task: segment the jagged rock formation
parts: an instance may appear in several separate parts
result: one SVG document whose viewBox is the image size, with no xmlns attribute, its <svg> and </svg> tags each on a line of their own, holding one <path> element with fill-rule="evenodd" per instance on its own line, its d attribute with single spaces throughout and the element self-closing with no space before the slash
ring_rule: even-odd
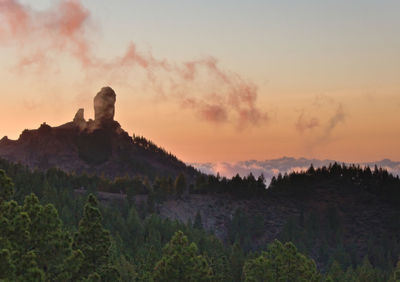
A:
<svg viewBox="0 0 400 282">
<path fill-rule="evenodd" d="M 113 89 L 109 87 L 103 87 L 100 92 L 98 92 L 94 99 L 95 122 L 99 124 L 106 124 L 111 122 L 114 121 L 116 95 Z"/>
<path fill-rule="evenodd" d="M 84 109 L 82 108 L 80 108 L 75 115 L 73 121 L 73 123 L 81 129 L 81 130 L 85 128 L 87 124 L 84 118 Z"/>
<path fill-rule="evenodd" d="M 75 115 L 75 116 L 73 120 L 74 123 L 78 123 L 85 122 L 84 115 L 84 109 L 82 108 L 80 108 Z"/>
<path fill-rule="evenodd" d="M 191 167 L 187 166 L 172 155 L 143 138 L 131 138 L 127 132 L 123 130 L 118 122 L 114 120 L 116 96 L 114 90 L 109 87 L 103 87 L 94 99 L 95 119 L 86 121 L 84 117 L 84 109 L 79 109 L 75 115 L 73 121 L 53 128 L 44 122 L 37 130 L 24 130 L 18 140 L 10 140 L 4 136 L 0 141 L 0 157 L 27 165 L 32 168 L 47 169 L 51 167 L 56 167 L 68 171 L 92 173 L 111 177 L 143 175 L 153 178 L 157 176 L 175 176 L 181 172 L 191 178 L 198 173 Z"/>
</svg>

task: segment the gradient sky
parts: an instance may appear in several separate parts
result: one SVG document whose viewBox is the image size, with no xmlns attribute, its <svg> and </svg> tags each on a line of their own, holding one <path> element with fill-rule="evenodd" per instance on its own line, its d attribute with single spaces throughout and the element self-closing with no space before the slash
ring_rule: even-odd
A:
<svg viewBox="0 0 400 282">
<path fill-rule="evenodd" d="M 388 158 L 400 161 L 400 0 L 272 1 L 210 1 L 166 0 L 152 1 L 50 1 L 38 0 L 32 1 L 0 0 L 0 134 L 16 139 L 24 128 L 37 128 L 44 120 L 51 125 L 59 125 L 71 120 L 78 108 L 85 108 L 85 118 L 93 117 L 92 97 L 105 85 L 113 87 L 117 94 L 116 117 L 126 131 L 147 137 L 187 162 L 228 161 L 277 158 L 283 156 L 326 158 L 350 162 L 362 162 Z"/>
</svg>

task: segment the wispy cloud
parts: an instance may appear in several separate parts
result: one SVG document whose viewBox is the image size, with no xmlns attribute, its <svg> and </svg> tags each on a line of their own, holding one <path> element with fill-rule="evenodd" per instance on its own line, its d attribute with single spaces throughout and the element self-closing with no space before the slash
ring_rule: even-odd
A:
<svg viewBox="0 0 400 282">
<path fill-rule="evenodd" d="M 305 146 L 308 151 L 312 151 L 317 147 L 321 146 L 332 140 L 333 133 L 339 126 L 345 122 L 347 115 L 343 104 L 333 98 L 326 95 L 318 95 L 305 107 L 301 109 L 294 125 L 299 134 L 305 135 Z"/>
<path fill-rule="evenodd" d="M 311 130 L 320 126 L 320 122 L 318 118 L 314 117 L 307 118 L 305 115 L 304 111 L 302 111 L 299 116 L 297 120 L 295 125 L 297 130 L 301 133 L 303 133 L 308 130 Z"/>
<path fill-rule="evenodd" d="M 339 124 L 344 122 L 346 117 L 344 109 L 342 103 L 339 103 L 337 106 L 335 113 L 332 115 L 325 129 L 325 134 L 328 136 L 332 130 L 334 130 L 338 125 Z"/>
<path fill-rule="evenodd" d="M 16 0 L 0 0 L 0 42 L 16 47 L 18 56 L 16 66 L 19 72 L 28 71 L 34 69 L 44 71 L 48 70 L 59 55 L 68 55 L 75 59 L 86 73 L 95 77 L 116 77 L 127 80 L 133 78 L 129 75 L 131 71 L 142 71 L 146 80 L 154 91 L 173 99 L 185 109 L 193 111 L 203 120 L 215 123 L 234 123 L 239 128 L 264 125 L 268 120 L 268 114 L 260 109 L 257 103 L 258 91 L 256 85 L 234 72 L 223 69 L 215 57 L 207 57 L 182 63 L 174 62 L 164 58 L 155 58 L 151 52 L 140 52 L 133 41 L 128 45 L 125 52 L 120 56 L 104 59 L 96 56 L 93 50 L 94 44 L 91 39 L 91 14 L 79 0 L 65 0 L 59 1 L 50 8 L 44 11 L 36 11 Z M 208 85 L 208 89 L 204 89 L 203 84 Z"/>
</svg>

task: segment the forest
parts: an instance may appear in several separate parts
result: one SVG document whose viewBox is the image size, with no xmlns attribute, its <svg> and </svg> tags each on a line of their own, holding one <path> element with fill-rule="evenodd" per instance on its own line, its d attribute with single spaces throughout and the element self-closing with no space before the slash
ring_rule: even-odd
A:
<svg viewBox="0 0 400 282">
<path fill-rule="evenodd" d="M 110 180 L 104 177 L 83 174 L 77 175 L 54 169 L 43 171 L 32 169 L 0 159 L 0 281 L 400 281 L 400 214 L 398 206 L 400 195 L 400 180 L 383 169 L 333 164 L 328 167 L 315 168 L 311 166 L 307 171 L 278 175 L 267 188 L 263 177 L 256 178 L 252 175 L 245 177 L 236 176 L 230 179 L 201 174 L 192 182 L 182 174 L 173 179 L 169 177 L 161 177 L 151 181 L 140 177 L 131 178 L 127 177 Z M 260 246 L 252 243 L 263 234 L 263 225 L 259 217 L 236 209 L 227 230 L 227 238 L 219 238 L 204 228 L 202 216 L 198 213 L 193 221 L 181 222 L 163 217 L 158 210 L 159 205 L 170 198 L 183 198 L 188 194 L 229 195 L 235 198 L 265 198 L 292 201 L 314 200 L 315 195 L 331 193 L 332 188 L 344 195 L 369 195 L 368 201 L 383 203 L 393 211 L 393 218 L 388 218 L 388 231 L 384 234 L 374 234 L 372 225 L 368 235 L 368 240 L 357 245 L 347 234 L 348 225 L 337 206 L 328 206 L 322 215 L 305 206 L 301 213 L 290 215 L 276 239 Z M 104 202 L 97 199 L 98 192 L 107 192 L 126 195 L 123 199 Z M 135 195 L 147 194 L 146 201 L 140 205 L 135 202 Z"/>
</svg>

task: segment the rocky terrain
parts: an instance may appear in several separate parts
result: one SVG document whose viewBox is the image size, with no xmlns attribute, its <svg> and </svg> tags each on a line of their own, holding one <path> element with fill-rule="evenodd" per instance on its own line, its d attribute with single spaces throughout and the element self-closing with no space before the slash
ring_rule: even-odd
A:
<svg viewBox="0 0 400 282">
<path fill-rule="evenodd" d="M 182 172 L 190 179 L 197 173 L 192 167 L 187 166 L 175 157 L 144 138 L 136 139 L 131 137 L 127 132 L 123 130 L 118 122 L 114 120 L 116 96 L 115 92 L 109 87 L 104 87 L 94 98 L 95 119 L 86 121 L 84 117 L 84 109 L 79 109 L 72 121 L 56 127 L 52 127 L 44 123 L 36 130 L 24 130 L 18 140 L 11 140 L 4 136 L 0 141 L 0 157 L 27 165 L 31 168 L 44 169 L 56 167 L 66 171 L 80 173 L 85 172 L 92 174 L 104 175 L 109 177 L 142 175 L 151 179 L 156 176 L 168 175 L 175 176 Z"/>
</svg>

